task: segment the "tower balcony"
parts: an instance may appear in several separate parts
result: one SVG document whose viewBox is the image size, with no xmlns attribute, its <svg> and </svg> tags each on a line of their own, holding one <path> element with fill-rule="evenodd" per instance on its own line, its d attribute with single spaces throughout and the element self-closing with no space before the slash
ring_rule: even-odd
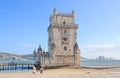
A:
<svg viewBox="0 0 120 78">
<path fill-rule="evenodd" d="M 48 31 L 51 27 L 58 28 L 71 28 L 78 29 L 78 24 L 71 23 L 63 24 L 57 23 L 53 23 L 49 25 L 51 26 L 48 27 Z"/>
<path fill-rule="evenodd" d="M 59 13 L 61 12 L 57 13 L 57 15 L 62 16 L 73 16 L 72 13 Z"/>
<path fill-rule="evenodd" d="M 60 27 L 73 28 L 78 28 L 78 24 L 71 23 L 65 24 L 54 23 L 50 25 L 53 27 Z"/>
</svg>

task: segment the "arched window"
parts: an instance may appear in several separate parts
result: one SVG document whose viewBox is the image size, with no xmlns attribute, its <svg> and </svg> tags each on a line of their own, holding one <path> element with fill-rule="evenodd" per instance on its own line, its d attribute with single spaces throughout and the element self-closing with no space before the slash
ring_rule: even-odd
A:
<svg viewBox="0 0 120 78">
<path fill-rule="evenodd" d="M 67 41 L 67 37 L 64 37 L 63 40 L 66 41 Z"/>
<path fill-rule="evenodd" d="M 67 50 L 67 47 L 65 45 L 64 50 Z"/>
<path fill-rule="evenodd" d="M 64 20 L 63 25 L 65 25 L 65 21 Z"/>
</svg>

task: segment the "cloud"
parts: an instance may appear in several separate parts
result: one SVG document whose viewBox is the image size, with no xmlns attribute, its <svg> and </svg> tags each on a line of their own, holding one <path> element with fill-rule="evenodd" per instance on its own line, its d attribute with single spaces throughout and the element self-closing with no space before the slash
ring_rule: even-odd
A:
<svg viewBox="0 0 120 78">
<path fill-rule="evenodd" d="M 92 45 L 82 46 L 81 48 L 86 50 L 93 51 L 100 49 L 99 50 L 105 49 L 103 50 L 108 49 L 112 49 L 116 46 L 112 44 L 106 44 L 104 45 Z"/>
<path fill-rule="evenodd" d="M 120 40 L 120 37 L 115 38 L 118 40 Z"/>
<path fill-rule="evenodd" d="M 81 54 L 86 57 L 91 58 L 95 58 L 101 55 L 103 56 L 117 58 L 115 59 L 120 59 L 120 44 L 106 44 L 102 45 L 90 45 L 82 46 L 81 49 Z"/>
<path fill-rule="evenodd" d="M 17 42 L 16 45 L 27 48 L 32 48 L 36 46 L 30 43 Z"/>
</svg>

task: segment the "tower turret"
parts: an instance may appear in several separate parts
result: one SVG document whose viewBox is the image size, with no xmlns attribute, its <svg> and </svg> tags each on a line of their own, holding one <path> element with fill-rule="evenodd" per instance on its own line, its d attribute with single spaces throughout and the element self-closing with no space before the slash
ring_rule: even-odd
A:
<svg viewBox="0 0 120 78">
<path fill-rule="evenodd" d="M 35 48 L 33 52 L 34 56 L 34 60 L 37 54 L 37 52 Z"/>
<path fill-rule="evenodd" d="M 38 51 L 42 51 L 41 45 L 39 45 Z"/>
<path fill-rule="evenodd" d="M 57 9 L 55 8 L 54 7 L 53 15 L 56 15 L 57 13 Z"/>
<path fill-rule="evenodd" d="M 74 10 L 72 10 L 72 11 L 72 15 L 74 18 L 75 14 Z"/>
</svg>

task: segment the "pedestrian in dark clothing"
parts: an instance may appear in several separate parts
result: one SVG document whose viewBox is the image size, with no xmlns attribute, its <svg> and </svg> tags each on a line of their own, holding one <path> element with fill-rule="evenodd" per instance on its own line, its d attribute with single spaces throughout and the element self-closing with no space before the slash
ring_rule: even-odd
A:
<svg viewBox="0 0 120 78">
<path fill-rule="evenodd" d="M 40 74 L 44 73 L 43 72 L 43 67 L 41 67 L 40 70 Z"/>
</svg>

